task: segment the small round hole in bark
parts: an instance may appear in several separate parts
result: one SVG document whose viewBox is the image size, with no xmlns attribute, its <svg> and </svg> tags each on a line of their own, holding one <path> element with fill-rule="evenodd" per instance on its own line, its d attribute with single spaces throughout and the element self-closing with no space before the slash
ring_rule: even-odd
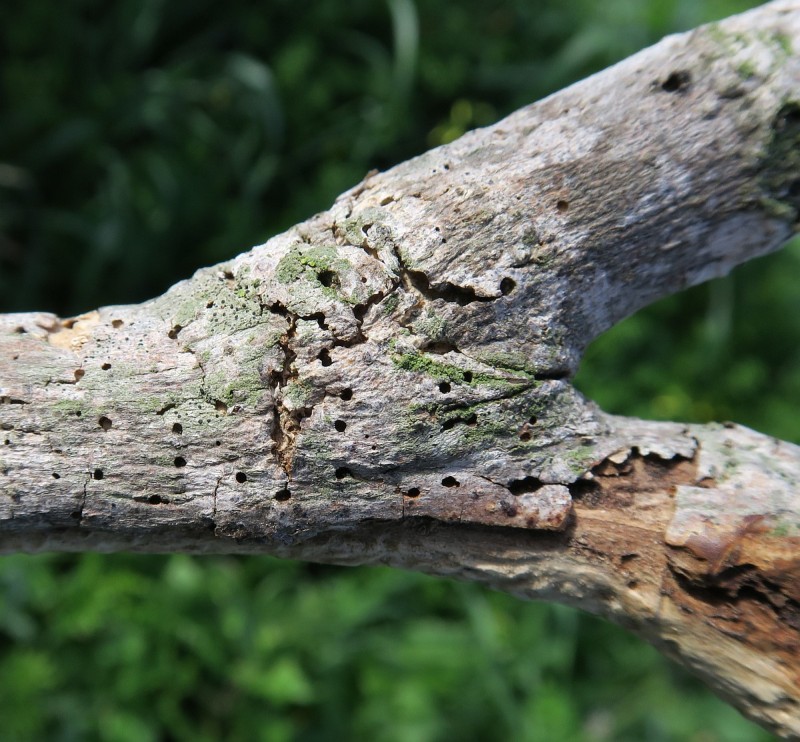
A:
<svg viewBox="0 0 800 742">
<path fill-rule="evenodd" d="M 351 472 L 348 468 L 344 467 L 340 467 L 335 470 L 335 475 L 337 479 L 342 479 L 349 476 L 352 476 Z"/>
<path fill-rule="evenodd" d="M 452 476 L 447 476 L 442 480 L 441 484 L 446 487 L 457 487 L 461 484 Z"/>
<path fill-rule="evenodd" d="M 180 456 L 174 458 L 174 466 L 178 468 L 181 468 L 186 466 L 186 459 Z"/>
<path fill-rule="evenodd" d="M 79 410 L 75 412 L 75 416 L 77 417 L 81 417 L 82 416 L 82 412 Z"/>
<path fill-rule="evenodd" d="M 345 421 L 341 420 L 336 420 L 334 424 L 335 429 L 339 432 L 344 432 L 346 429 L 347 425 Z"/>
<path fill-rule="evenodd" d="M 528 423 L 531 425 L 535 425 L 537 422 L 538 421 L 536 416 L 531 416 L 530 418 L 529 416 Z"/>
<path fill-rule="evenodd" d="M 597 482 L 584 479 L 580 479 L 568 485 L 569 492 L 574 500 L 580 500 L 582 499 L 590 501 L 593 496 L 597 496 L 601 491 L 601 489 Z"/>
<path fill-rule="evenodd" d="M 283 502 L 289 500 L 291 496 L 291 494 L 288 488 L 283 488 L 275 493 L 274 498 L 279 501 Z"/>
<path fill-rule="evenodd" d="M 336 279 L 336 275 L 333 271 L 327 270 L 323 270 L 316 275 L 320 283 L 325 287 L 331 287 Z"/>
<path fill-rule="evenodd" d="M 147 500 L 148 504 L 155 505 L 161 504 L 167 502 L 166 500 L 162 499 L 162 497 L 158 495 L 151 495 Z"/>
<path fill-rule="evenodd" d="M 471 383 L 473 379 L 473 375 L 471 371 L 464 371 L 463 374 L 463 380 L 467 383 Z"/>
<path fill-rule="evenodd" d="M 414 498 L 419 496 L 420 494 L 420 489 L 416 487 L 412 487 L 407 490 L 406 495 L 409 497 Z"/>
<path fill-rule="evenodd" d="M 101 416 L 98 421 L 99 426 L 105 431 L 111 430 L 112 425 L 112 420 L 105 416 Z"/>
<path fill-rule="evenodd" d="M 556 204 L 556 208 L 559 213 L 565 213 L 569 208 L 569 202 L 565 200 L 558 200 Z"/>
<path fill-rule="evenodd" d="M 111 368 L 111 364 L 107 362 L 101 365 L 101 369 L 105 371 L 110 370 Z"/>
<path fill-rule="evenodd" d="M 182 434 L 183 430 L 182 425 L 179 423 L 174 423 L 172 427 L 172 432 L 179 435 Z"/>
<path fill-rule="evenodd" d="M 114 329 L 118 329 L 123 326 L 124 322 L 120 319 L 114 319 L 111 324 Z"/>
<path fill-rule="evenodd" d="M 228 408 L 226 404 L 220 400 L 216 400 L 214 404 L 215 410 L 222 415 L 226 415 L 228 411 Z"/>
<path fill-rule="evenodd" d="M 104 474 L 103 470 L 98 468 L 93 471 L 92 478 L 95 480 L 101 480 L 104 478 Z"/>
<path fill-rule="evenodd" d="M 348 388 L 342 391 L 339 396 L 342 400 L 347 401 L 351 400 L 353 396 L 353 394 L 352 389 Z"/>
<path fill-rule="evenodd" d="M 508 277 L 506 277 L 501 280 L 500 287 L 501 294 L 505 296 L 510 294 L 516 286 L 516 284 L 514 280 Z"/>
<path fill-rule="evenodd" d="M 181 325 L 177 324 L 167 333 L 169 338 L 175 340 L 178 336 L 181 330 L 183 329 Z"/>
<path fill-rule="evenodd" d="M 322 365 L 326 367 L 332 365 L 333 362 L 327 349 L 324 349 L 319 353 L 318 358 Z"/>
<path fill-rule="evenodd" d="M 216 442 L 215 440 L 215 446 L 221 446 L 221 441 L 217 440 Z"/>
<path fill-rule="evenodd" d="M 58 472 L 53 472 L 52 475 L 53 478 L 56 479 L 60 479 L 60 474 L 56 473 Z"/>
<path fill-rule="evenodd" d="M 673 71 L 662 84 L 661 87 L 663 91 L 670 93 L 683 91 L 687 89 L 691 82 L 691 76 L 689 72 L 685 70 Z"/>
<path fill-rule="evenodd" d="M 451 390 L 451 385 L 447 382 L 443 382 L 445 381 L 439 383 L 438 387 L 440 392 L 443 393 L 449 393 Z"/>
<path fill-rule="evenodd" d="M 76 382 L 80 381 L 85 375 L 85 370 L 83 369 L 76 369 L 74 372 L 74 377 Z"/>
<path fill-rule="evenodd" d="M 246 482 L 247 481 L 247 477 L 245 473 L 240 471 L 236 473 L 235 478 L 237 482 L 241 484 Z"/>
</svg>

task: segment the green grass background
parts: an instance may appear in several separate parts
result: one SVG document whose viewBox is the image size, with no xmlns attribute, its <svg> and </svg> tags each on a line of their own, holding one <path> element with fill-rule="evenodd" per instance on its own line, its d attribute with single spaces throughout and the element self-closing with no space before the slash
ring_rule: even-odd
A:
<svg viewBox="0 0 800 742">
<path fill-rule="evenodd" d="M 321 209 L 373 167 L 382 169 L 485 124 L 672 33 L 758 4 L 731 0 L 463 0 L 336 0 L 264 2 L 189 0 L 31 0 L 4 6 L 0 28 L 0 311 L 49 310 L 67 316 L 102 304 L 144 301 L 201 266 L 224 260 Z M 344 569 L 261 558 L 109 555 L 12 556 L 0 559 L 0 742 L 36 740 L 131 742 L 229 740 L 368 740 L 401 742 L 460 740 L 741 742 L 771 739 L 642 643 L 604 622 L 563 607 L 524 603 L 471 586 L 384 569 Z M 622 323 L 590 347 L 577 384 L 610 411 L 652 418 L 690 420 L 730 419 L 800 442 L 796 402 L 800 396 L 800 244 L 722 279 L 666 300 Z"/>
</svg>

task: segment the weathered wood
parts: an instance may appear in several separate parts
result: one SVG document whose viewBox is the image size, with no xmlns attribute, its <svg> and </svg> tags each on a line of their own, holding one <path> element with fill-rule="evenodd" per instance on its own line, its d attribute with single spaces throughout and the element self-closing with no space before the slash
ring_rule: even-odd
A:
<svg viewBox="0 0 800 742">
<path fill-rule="evenodd" d="M 800 2 L 779 2 L 663 42 L 562 92 L 385 173 L 371 174 L 332 208 L 226 264 L 206 269 L 142 306 L 107 307 L 66 321 L 49 314 L 5 315 L 0 321 L 0 551 L 115 550 L 265 553 L 346 564 L 384 563 L 481 582 L 518 595 L 557 600 L 599 613 L 633 630 L 694 670 L 749 716 L 788 738 L 800 739 L 800 449 L 739 427 L 654 423 L 606 416 L 569 383 L 587 343 L 623 317 L 661 296 L 726 272 L 737 263 L 778 248 L 797 230 L 800 205 Z"/>
</svg>

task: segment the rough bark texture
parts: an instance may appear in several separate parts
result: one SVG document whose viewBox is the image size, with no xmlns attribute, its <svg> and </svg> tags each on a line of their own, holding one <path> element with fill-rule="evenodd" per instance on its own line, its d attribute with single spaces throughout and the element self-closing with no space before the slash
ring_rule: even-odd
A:
<svg viewBox="0 0 800 742">
<path fill-rule="evenodd" d="M 642 636 L 693 669 L 746 714 L 788 738 L 800 739 L 800 449 L 739 427 L 653 423 L 607 416 L 569 384 L 585 346 L 599 333 L 656 298 L 726 272 L 739 262 L 778 248 L 796 231 L 800 209 L 800 3 L 791 0 L 674 37 L 496 124 L 362 182 L 325 212 L 224 265 L 204 270 L 152 301 L 136 306 L 107 307 L 70 320 L 36 313 L 0 317 L 0 551 L 117 550 L 265 553 L 347 564 L 382 563 L 476 581 L 519 595 L 561 601 L 607 616 Z"/>
</svg>

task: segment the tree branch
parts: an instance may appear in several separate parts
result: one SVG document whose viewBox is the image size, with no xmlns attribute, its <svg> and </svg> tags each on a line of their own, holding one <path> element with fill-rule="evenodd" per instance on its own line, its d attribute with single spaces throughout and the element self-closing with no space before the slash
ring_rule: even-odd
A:
<svg viewBox="0 0 800 742">
<path fill-rule="evenodd" d="M 788 738 L 800 739 L 800 556 L 800 508 L 796 497 L 800 449 L 737 426 L 687 426 L 613 418 L 576 393 L 569 381 L 587 344 L 606 328 L 655 299 L 725 272 L 744 260 L 776 249 L 797 230 L 800 208 L 800 2 L 774 2 L 739 17 L 676 36 L 492 126 L 361 182 L 325 212 L 224 265 L 200 271 L 155 300 L 137 306 L 107 307 L 66 321 L 43 313 L 0 317 L 0 551 L 115 550 L 265 553 L 345 564 L 383 563 L 480 582 L 522 596 L 562 601 L 604 615 L 641 635 L 696 671 L 747 715 Z"/>
</svg>

